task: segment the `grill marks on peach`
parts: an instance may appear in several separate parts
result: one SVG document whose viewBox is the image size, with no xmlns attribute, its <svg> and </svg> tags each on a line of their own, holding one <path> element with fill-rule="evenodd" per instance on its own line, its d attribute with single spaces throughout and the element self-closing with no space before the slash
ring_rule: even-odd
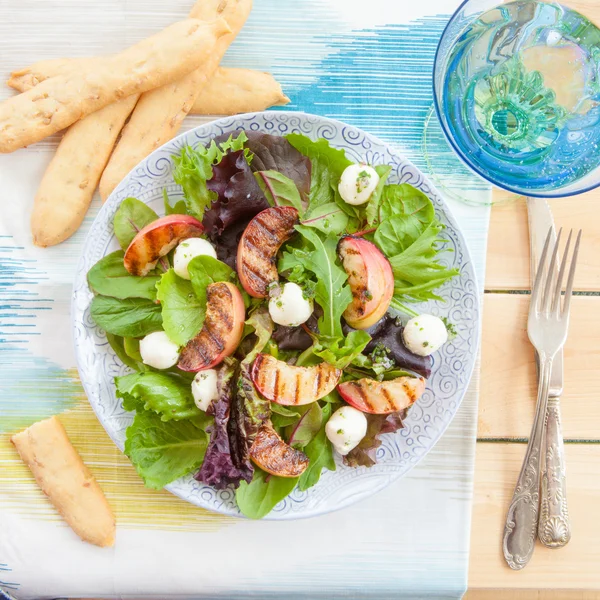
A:
<svg viewBox="0 0 600 600">
<path fill-rule="evenodd" d="M 276 265 L 276 257 L 280 247 L 285 242 L 294 234 L 294 227 L 298 222 L 298 211 L 292 207 L 273 207 L 263 211 L 251 220 L 243 234 L 238 247 L 238 253 L 237 266 L 241 281 L 248 293 L 255 297 L 266 297 L 268 293 L 268 285 L 279 280 Z"/>
<path fill-rule="evenodd" d="M 284 442 L 269 424 L 263 424 L 259 430 L 250 451 L 250 457 L 255 464 L 265 471 L 271 474 L 282 477 L 298 477 L 305 471 L 309 463 L 307 456 L 302 452 L 293 448 Z"/>
<path fill-rule="evenodd" d="M 252 374 L 253 382 L 260 393 L 266 398 L 277 403 L 287 405 L 301 405 L 313 402 L 325 396 L 333 390 L 341 375 L 341 371 L 326 363 L 322 363 L 311 367 L 301 367 L 290 365 L 269 355 L 259 354 L 253 365 Z"/>
</svg>

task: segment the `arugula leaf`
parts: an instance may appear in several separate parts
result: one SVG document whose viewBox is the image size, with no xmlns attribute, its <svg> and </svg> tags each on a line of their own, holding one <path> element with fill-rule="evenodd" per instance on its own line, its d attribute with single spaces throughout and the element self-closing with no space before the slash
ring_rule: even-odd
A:
<svg viewBox="0 0 600 600">
<path fill-rule="evenodd" d="M 161 278 L 156 286 L 158 299 L 160 303 L 163 325 L 163 329 L 171 340 L 179 346 L 183 346 L 199 332 L 202 326 L 206 310 L 206 300 L 202 301 L 195 293 L 191 282 L 177 276 L 173 269 L 169 269 Z"/>
<path fill-rule="evenodd" d="M 434 290 L 459 273 L 458 269 L 448 269 L 439 263 L 437 259 L 438 253 L 437 245 L 440 240 L 438 236 L 443 226 L 437 222 L 433 222 L 425 230 L 412 244 L 399 254 L 393 255 L 382 246 L 383 251 L 387 254 L 394 274 L 394 300 L 404 298 L 409 301 L 441 300 L 441 296 L 435 295 Z M 385 242 L 388 247 L 400 247 L 401 241 L 397 240 L 393 242 Z"/>
<path fill-rule="evenodd" d="M 304 269 L 310 271 L 315 274 L 317 280 L 315 288 L 315 300 L 323 310 L 323 314 L 319 319 L 318 323 L 320 335 L 326 339 L 339 338 L 343 337 L 341 322 L 341 316 L 353 298 L 349 287 L 346 283 L 347 275 L 343 268 L 336 263 L 337 257 L 336 250 L 338 240 L 336 236 L 330 235 L 326 237 L 309 227 L 297 224 L 296 229 L 304 239 L 304 244 L 302 248 L 293 248 L 282 255 L 279 264 L 279 272 L 290 270 L 299 265 Z"/>
<path fill-rule="evenodd" d="M 137 373 L 115 378 L 116 392 L 117 397 L 123 399 L 123 408 L 129 411 L 142 409 L 151 410 L 160 414 L 163 421 L 188 419 L 201 416 L 203 412 L 196 407 L 189 383 L 173 375 L 155 372 L 146 372 L 144 373 Z"/>
<path fill-rule="evenodd" d="M 93 298 L 90 308 L 90 314 L 95 323 L 105 331 L 118 336 L 129 337 L 142 337 L 152 332 L 160 330 L 162 326 L 161 306 L 149 300 L 137 298 L 119 299 L 98 295 Z"/>
<path fill-rule="evenodd" d="M 126 431 L 125 453 L 130 459 L 147 487 L 154 489 L 159 489 L 198 467 L 202 463 L 208 444 L 208 436 L 200 426 L 200 420 L 189 420 L 164 422 L 158 414 L 146 411 L 141 411 L 136 414 L 132 425 Z"/>
<path fill-rule="evenodd" d="M 149 207 L 141 201 L 132 197 L 124 199 L 116 213 L 113 220 L 114 233 L 122 249 L 126 250 L 138 231 L 150 223 L 158 219 L 158 215 Z"/>
<path fill-rule="evenodd" d="M 268 170 L 266 171 L 259 171 L 254 173 L 255 178 L 268 201 L 273 206 L 292 206 L 298 210 L 301 216 L 304 211 L 300 194 L 293 180 L 274 170 Z"/>
<path fill-rule="evenodd" d="M 330 233 L 339 235 L 347 231 L 349 220 L 349 216 L 334 202 L 329 202 L 310 210 L 303 220 L 302 225 L 315 228 L 326 234 Z"/>
<path fill-rule="evenodd" d="M 156 284 L 160 277 L 150 274 L 144 277 L 133 276 L 126 270 L 123 262 L 124 252 L 120 250 L 106 256 L 96 263 L 89 271 L 87 275 L 88 285 L 95 293 L 120 299 L 131 298 L 144 298 L 152 300 L 156 300 Z"/>
<path fill-rule="evenodd" d="M 184 199 L 179 200 L 173 205 L 171 205 L 166 189 L 163 189 L 163 199 L 164 203 L 165 215 L 178 214 L 188 214 L 187 206 Z"/>
<path fill-rule="evenodd" d="M 208 189 L 206 182 L 213 177 L 212 166 L 221 160 L 227 150 L 235 151 L 243 149 L 247 140 L 246 135 L 242 132 L 235 140 L 233 136 L 217 145 L 214 140 L 207 147 L 200 144 L 194 148 L 190 146 L 184 147 L 178 156 L 173 156 L 174 166 L 173 177 L 176 183 L 182 186 L 184 194 L 187 212 L 202 221 L 204 212 L 218 196 Z"/>
<path fill-rule="evenodd" d="M 130 338 L 125 338 L 108 333 L 106 333 L 107 341 L 119 359 L 127 366 L 139 372 L 140 366 L 136 361 L 126 352 L 125 341 Z"/>
<path fill-rule="evenodd" d="M 379 214 L 380 206 L 384 196 L 384 190 L 387 188 L 386 183 L 392 169 L 392 167 L 388 165 L 379 165 L 374 167 L 380 178 L 377 186 L 370 198 L 366 206 L 365 213 L 369 225 L 372 225 L 379 220 Z"/>
<path fill-rule="evenodd" d="M 333 455 L 332 446 L 327 437 L 325 431 L 325 426 L 331 415 L 333 410 L 332 404 L 328 403 L 322 407 L 322 425 L 319 431 L 303 450 L 309 459 L 309 466 L 301 476 L 299 482 L 299 490 L 304 491 L 315 485 L 319 481 L 323 468 L 334 471 L 336 467 Z"/>
<path fill-rule="evenodd" d="M 337 187 L 342 173 L 352 162 L 346 158 L 345 152 L 331 147 L 328 141 L 322 138 L 316 141 L 300 134 L 290 134 L 286 136 L 290 144 L 300 152 L 311 159 L 312 166 L 310 196 L 309 194 L 310 207 L 313 211 L 317 207 L 334 201 Z"/>
<path fill-rule="evenodd" d="M 260 519 L 267 515 L 271 510 L 293 490 L 298 482 L 298 478 L 283 478 L 270 475 L 255 467 L 254 477 L 249 484 L 243 480 L 236 492 L 236 501 L 241 512 L 246 516 L 253 519 Z"/>
<path fill-rule="evenodd" d="M 288 427 L 288 431 L 286 431 L 286 437 L 290 446 L 297 449 L 302 449 L 310 442 L 320 429 L 322 422 L 322 409 L 317 401 L 307 406 L 297 423 Z"/>
<path fill-rule="evenodd" d="M 325 361 L 338 368 L 343 369 L 352 363 L 362 352 L 371 340 L 370 334 L 362 330 L 353 330 L 344 338 L 339 338 L 330 342 L 325 347 L 321 344 L 316 344 L 313 350 L 314 354 L 320 357 Z"/>
</svg>

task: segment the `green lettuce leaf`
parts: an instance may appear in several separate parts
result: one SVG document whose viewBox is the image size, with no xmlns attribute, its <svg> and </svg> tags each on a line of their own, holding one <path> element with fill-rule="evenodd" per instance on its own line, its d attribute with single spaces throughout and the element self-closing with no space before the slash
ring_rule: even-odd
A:
<svg viewBox="0 0 600 600">
<path fill-rule="evenodd" d="M 98 294 L 121 299 L 130 298 L 145 298 L 151 300 L 156 300 L 156 284 L 161 277 L 150 274 L 144 277 L 133 276 L 124 268 L 124 252 L 120 250 L 106 256 L 96 263 L 89 271 L 87 275 L 88 284 L 91 290 Z"/>
<path fill-rule="evenodd" d="M 200 466 L 204 458 L 208 443 L 208 437 L 204 429 L 210 421 L 198 419 L 164 422 L 158 414 L 147 411 L 141 411 L 136 414 L 132 425 L 126 431 L 125 453 L 130 459 L 147 487 L 154 489 L 159 489 Z"/>
<path fill-rule="evenodd" d="M 330 364 L 340 369 L 344 369 L 354 361 L 362 352 L 371 340 L 371 336 L 366 331 L 360 330 L 353 330 L 344 338 L 337 338 L 324 345 L 318 342 L 313 349 L 314 354 L 318 356 Z"/>
<path fill-rule="evenodd" d="M 93 298 L 90 308 L 90 314 L 95 323 L 105 331 L 114 335 L 125 337 L 142 337 L 162 328 L 161 306 L 150 300 L 138 298 L 119 299 L 98 295 Z"/>
<path fill-rule="evenodd" d="M 298 225 L 296 229 L 304 239 L 304 245 L 300 248 L 293 248 L 283 253 L 279 263 L 279 272 L 291 270 L 300 265 L 302 269 L 310 271 L 316 276 L 315 299 L 324 311 L 318 322 L 320 336 L 326 339 L 337 339 L 343 337 L 341 322 L 342 314 L 352 300 L 352 295 L 347 282 L 347 275 L 343 268 L 338 264 L 336 251 L 338 238 L 332 235 L 326 237 L 309 227 Z"/>
<path fill-rule="evenodd" d="M 247 138 L 243 131 L 233 140 L 233 136 L 218 145 L 213 140 L 207 147 L 201 144 L 194 148 L 187 146 L 183 148 L 179 156 L 173 156 L 174 166 L 173 177 L 176 183 L 182 186 L 188 213 L 202 221 L 204 212 L 218 196 L 208 189 L 206 183 L 213 176 L 212 165 L 218 163 L 227 150 L 235 151 L 243 149 Z"/>
<path fill-rule="evenodd" d="M 197 335 L 202 326 L 206 310 L 206 300 L 199 299 L 195 293 L 192 283 L 177 276 L 173 269 L 169 269 L 161 278 L 156 286 L 158 299 L 160 303 L 164 331 L 173 342 L 180 346 L 184 345 L 191 339 Z"/>
<path fill-rule="evenodd" d="M 141 201 L 132 197 L 124 199 L 116 213 L 113 220 L 114 233 L 122 249 L 125 251 L 139 230 L 159 218 L 158 215 L 149 207 Z"/>
<path fill-rule="evenodd" d="M 298 484 L 301 491 L 304 491 L 315 485 L 319 481 L 323 469 L 336 470 L 332 446 L 327 437 L 325 431 L 325 426 L 333 411 L 333 405 L 327 402 L 322 409 L 322 422 L 321 427 L 318 432 L 311 441 L 307 444 L 303 450 L 309 459 L 309 466 L 301 476 Z"/>
<path fill-rule="evenodd" d="M 254 176 L 268 201 L 273 206 L 291 206 L 297 209 L 302 216 L 304 210 L 300 194 L 293 180 L 278 172 L 273 170 L 255 172 Z"/>
<path fill-rule="evenodd" d="M 137 373 L 115 378 L 117 397 L 123 399 L 123 409 L 130 411 L 142 409 L 154 411 L 159 414 L 162 421 L 179 420 L 202 416 L 202 411 L 196 407 L 191 391 L 190 383 L 172 374 L 153 372 L 144 373 Z"/>
<path fill-rule="evenodd" d="M 164 203 L 165 215 L 178 214 L 188 214 L 187 205 L 184 199 L 178 201 L 173 205 L 171 205 L 166 189 L 163 189 L 163 199 Z"/>
<path fill-rule="evenodd" d="M 236 491 L 236 501 L 241 512 L 246 516 L 253 519 L 260 519 L 267 515 L 271 510 L 293 490 L 298 482 L 298 478 L 283 478 L 270 475 L 255 467 L 254 477 L 249 484 L 244 481 L 241 482 L 239 487 Z"/>
</svg>

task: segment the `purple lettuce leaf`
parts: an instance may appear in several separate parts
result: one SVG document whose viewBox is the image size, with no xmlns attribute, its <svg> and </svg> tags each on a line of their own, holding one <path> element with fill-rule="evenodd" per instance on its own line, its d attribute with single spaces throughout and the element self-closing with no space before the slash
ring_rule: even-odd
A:
<svg viewBox="0 0 600 600">
<path fill-rule="evenodd" d="M 216 193 L 217 198 L 204 213 L 203 223 L 209 236 L 213 242 L 218 242 L 220 236 L 227 228 L 240 221 L 249 220 L 264 209 L 269 208 L 269 204 L 261 189 L 255 179 L 243 149 L 234 152 L 228 151 L 217 165 L 213 165 L 213 176 L 206 183 L 208 189 Z"/>
<path fill-rule="evenodd" d="M 207 429 L 211 436 L 203 463 L 199 471 L 195 474 L 195 479 L 208 485 L 212 485 L 217 489 L 223 489 L 229 485 L 237 488 L 242 480 L 248 482 L 252 480 L 254 469 L 249 460 L 242 460 L 238 452 L 233 450 L 230 440 L 230 429 L 237 435 L 242 433 L 237 430 L 237 425 L 229 425 L 231 405 L 234 397 L 236 366 L 236 361 L 229 361 L 222 366 L 218 375 L 218 398 L 209 407 L 206 413 L 215 416 L 214 425 Z"/>
<path fill-rule="evenodd" d="M 358 446 L 345 456 L 343 460 L 345 465 L 353 467 L 363 466 L 370 467 L 376 464 L 376 452 L 382 443 L 380 436 L 387 433 L 392 433 L 403 428 L 403 420 L 406 415 L 406 409 L 404 411 L 383 415 L 370 414 L 366 415 L 368 422 L 367 433 Z"/>
</svg>

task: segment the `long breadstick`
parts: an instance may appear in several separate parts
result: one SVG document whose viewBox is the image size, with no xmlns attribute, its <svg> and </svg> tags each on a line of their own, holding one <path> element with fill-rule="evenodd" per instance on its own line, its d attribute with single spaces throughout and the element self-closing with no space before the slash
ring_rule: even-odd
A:
<svg viewBox="0 0 600 600">
<path fill-rule="evenodd" d="M 110 105 L 73 124 L 65 133 L 50 163 L 45 172 L 35 197 L 31 218 L 31 229 L 34 244 L 41 247 L 53 246 L 67 239 L 78 229 L 86 214 L 103 171 L 107 163 L 117 138 L 127 118 L 133 109 L 140 95 L 132 95 L 116 103 Z"/>
<path fill-rule="evenodd" d="M 11 98 L 0 104 L 0 152 L 9 152 L 38 141 L 70 125 L 77 120 L 110 104 L 135 93 L 141 93 L 181 78 L 207 61 L 214 51 L 218 40 L 231 32 L 224 19 L 208 23 L 195 19 L 188 19 L 173 25 L 117 55 L 106 58 L 100 62 L 97 70 L 85 74 L 79 73 L 67 74 L 46 80 L 27 92 Z"/>
<path fill-rule="evenodd" d="M 207 83 L 202 88 L 191 109 L 189 114 L 208 115 L 232 115 L 247 112 L 261 111 L 270 107 L 287 104 L 289 100 L 282 90 L 278 82 L 268 73 L 246 69 L 219 67 Z M 74 70 L 86 71 L 94 68 L 95 58 L 82 58 L 80 59 L 57 59 L 38 62 L 22 70 L 13 72 L 6 84 L 20 92 L 26 91 L 46 79 Z M 98 112 L 85 118 L 91 118 L 102 111 Z"/>
<path fill-rule="evenodd" d="M 172 138 L 178 131 L 184 118 L 189 112 L 199 94 L 201 86 L 205 85 L 217 68 L 227 49 L 244 24 L 252 7 L 252 0 L 199 0 L 192 10 L 191 16 L 205 20 L 212 19 L 217 15 L 223 17 L 231 27 L 231 33 L 220 38 L 212 54 L 198 68 L 179 80 L 141 95 L 101 178 L 99 186 L 102 199 L 106 199 L 127 173 L 154 150 Z"/>
<path fill-rule="evenodd" d="M 112 512 L 100 487 L 69 440 L 64 428 L 56 416 L 34 424 L 27 429 L 13 436 L 11 440 L 23 460 L 31 470 L 39 486 L 73 530 L 85 541 L 101 546 L 113 546 L 115 539 L 115 520 Z"/>
</svg>

